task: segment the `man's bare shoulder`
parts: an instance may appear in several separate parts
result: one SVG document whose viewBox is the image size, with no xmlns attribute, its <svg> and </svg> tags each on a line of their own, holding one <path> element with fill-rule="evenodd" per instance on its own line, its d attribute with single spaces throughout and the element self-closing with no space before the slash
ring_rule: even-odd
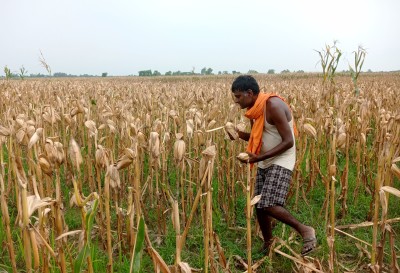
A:
<svg viewBox="0 0 400 273">
<path fill-rule="evenodd" d="M 270 110 L 275 111 L 273 110 L 281 109 L 285 110 L 289 108 L 287 107 L 286 103 L 283 100 L 278 97 L 270 97 L 266 102 L 267 111 Z"/>
</svg>

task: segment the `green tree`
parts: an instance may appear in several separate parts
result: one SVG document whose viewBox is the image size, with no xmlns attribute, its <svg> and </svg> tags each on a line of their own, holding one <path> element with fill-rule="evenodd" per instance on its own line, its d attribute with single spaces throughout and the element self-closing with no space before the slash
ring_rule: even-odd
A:
<svg viewBox="0 0 400 273">
<path fill-rule="evenodd" d="M 181 75 L 181 71 L 179 70 L 174 72 L 173 71 L 172 75 L 177 76 Z"/>
<path fill-rule="evenodd" d="M 52 75 L 55 77 L 68 77 L 68 74 L 63 72 L 56 72 Z"/>
<path fill-rule="evenodd" d="M 282 69 L 281 74 L 285 74 L 290 73 L 290 70 L 286 69 L 284 70 L 283 71 Z"/>
<path fill-rule="evenodd" d="M 139 71 L 139 76 L 152 76 L 153 75 L 152 70 L 141 70 L 143 71 Z"/>
<path fill-rule="evenodd" d="M 259 73 L 255 70 L 250 70 L 249 69 L 248 74 L 257 74 Z"/>
<path fill-rule="evenodd" d="M 171 76 L 173 74 L 171 73 L 173 72 L 169 71 L 165 73 L 165 76 Z"/>
<path fill-rule="evenodd" d="M 161 76 L 161 73 L 159 71 L 155 70 L 152 75 L 153 76 Z"/>
<path fill-rule="evenodd" d="M 268 74 L 275 74 L 275 70 L 273 69 L 269 69 L 267 73 Z"/>
<path fill-rule="evenodd" d="M 107 72 L 103 72 L 102 75 L 102 77 L 107 77 L 108 73 Z"/>
<path fill-rule="evenodd" d="M 206 71 L 206 75 L 213 75 L 212 71 L 214 70 L 212 68 L 208 68 Z"/>
</svg>

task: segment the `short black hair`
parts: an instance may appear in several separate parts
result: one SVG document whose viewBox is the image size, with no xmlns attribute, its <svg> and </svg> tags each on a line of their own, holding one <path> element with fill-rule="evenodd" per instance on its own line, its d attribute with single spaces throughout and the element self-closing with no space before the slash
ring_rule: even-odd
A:
<svg viewBox="0 0 400 273">
<path fill-rule="evenodd" d="M 232 92 L 241 91 L 241 92 L 249 90 L 249 89 L 252 90 L 255 95 L 259 94 L 260 91 L 259 86 L 256 80 L 252 76 L 248 75 L 241 75 L 237 77 L 232 84 L 231 90 Z"/>
</svg>

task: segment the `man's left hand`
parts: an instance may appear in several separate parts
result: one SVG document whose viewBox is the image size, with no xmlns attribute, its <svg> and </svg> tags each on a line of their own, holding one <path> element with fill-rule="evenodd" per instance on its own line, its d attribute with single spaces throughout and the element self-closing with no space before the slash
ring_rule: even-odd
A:
<svg viewBox="0 0 400 273">
<path fill-rule="evenodd" d="M 259 157 L 255 154 L 248 152 L 246 153 L 250 156 L 249 157 L 248 163 L 255 163 L 259 161 L 258 158 Z"/>
<path fill-rule="evenodd" d="M 259 161 L 257 155 L 249 152 L 245 152 L 249 155 L 249 159 L 247 160 L 243 160 L 238 158 L 238 160 L 242 162 L 243 163 L 255 163 Z"/>
</svg>

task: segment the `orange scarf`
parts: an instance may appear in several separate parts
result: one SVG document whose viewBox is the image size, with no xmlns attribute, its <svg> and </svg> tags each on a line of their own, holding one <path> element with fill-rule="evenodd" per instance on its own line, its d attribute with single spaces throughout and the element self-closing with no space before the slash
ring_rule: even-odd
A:
<svg viewBox="0 0 400 273">
<path fill-rule="evenodd" d="M 245 116 L 250 119 L 255 120 L 251 130 L 250 136 L 247 148 L 247 152 L 249 152 L 258 155 L 260 152 L 262 145 L 262 137 L 264 125 L 265 117 L 265 112 L 264 107 L 266 106 L 266 102 L 269 98 L 274 97 L 278 97 L 287 104 L 290 110 L 290 107 L 285 100 L 280 96 L 276 94 L 270 93 L 259 93 L 259 94 L 254 104 L 251 108 L 246 111 Z M 293 122 L 293 126 L 295 135 L 297 136 L 297 130 L 295 126 L 294 119 Z M 293 120 L 293 114 L 292 117 Z"/>
</svg>

